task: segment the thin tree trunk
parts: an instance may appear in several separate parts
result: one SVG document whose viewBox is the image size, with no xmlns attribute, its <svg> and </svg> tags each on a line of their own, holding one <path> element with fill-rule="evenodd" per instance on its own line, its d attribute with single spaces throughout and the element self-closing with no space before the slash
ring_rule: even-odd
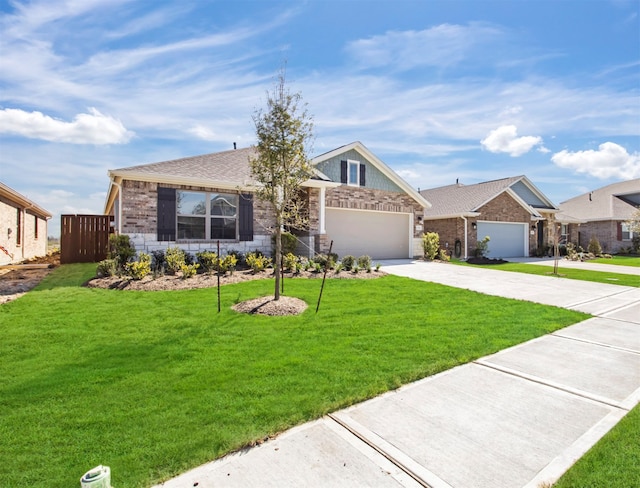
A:
<svg viewBox="0 0 640 488">
<path fill-rule="evenodd" d="M 275 284 L 274 300 L 280 300 L 280 286 L 281 254 L 281 227 L 278 219 L 277 219 L 275 235 L 275 251 L 274 262 Z"/>
</svg>

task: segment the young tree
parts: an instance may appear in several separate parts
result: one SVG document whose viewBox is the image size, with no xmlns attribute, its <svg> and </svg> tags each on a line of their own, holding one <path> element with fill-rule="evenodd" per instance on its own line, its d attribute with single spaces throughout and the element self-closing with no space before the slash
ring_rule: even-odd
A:
<svg viewBox="0 0 640 488">
<path fill-rule="evenodd" d="M 313 172 L 308 155 L 311 143 L 313 126 L 311 117 L 307 113 L 305 104 L 301 104 L 301 97 L 299 93 L 291 94 L 285 84 L 285 74 L 282 70 L 272 93 L 267 93 L 267 107 L 265 111 L 257 110 L 253 117 L 257 138 L 257 156 L 249 160 L 252 174 L 259 184 L 256 193 L 257 197 L 269 203 L 275 215 L 275 254 L 274 258 L 275 290 L 274 297 L 277 301 L 280 297 L 280 274 L 281 266 L 282 232 L 285 225 L 299 229 L 304 229 L 308 222 L 301 197 L 301 185 L 312 176 Z"/>
</svg>

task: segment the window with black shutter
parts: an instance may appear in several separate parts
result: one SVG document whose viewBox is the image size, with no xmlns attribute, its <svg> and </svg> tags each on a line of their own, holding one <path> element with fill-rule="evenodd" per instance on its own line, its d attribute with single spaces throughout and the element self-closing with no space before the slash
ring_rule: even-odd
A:
<svg viewBox="0 0 640 488">
<path fill-rule="evenodd" d="M 157 237 L 158 241 L 176 241 L 176 189 L 170 188 L 158 187 L 157 216 Z"/>
<path fill-rule="evenodd" d="M 253 241 L 253 194 L 241 194 L 239 202 L 239 241 Z"/>
</svg>

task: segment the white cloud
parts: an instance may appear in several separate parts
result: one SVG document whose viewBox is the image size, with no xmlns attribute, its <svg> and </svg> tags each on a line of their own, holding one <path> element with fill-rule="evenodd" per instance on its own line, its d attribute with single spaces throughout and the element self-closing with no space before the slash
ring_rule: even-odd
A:
<svg viewBox="0 0 640 488">
<path fill-rule="evenodd" d="M 565 150 L 559 152 L 553 155 L 551 159 L 553 163 L 562 168 L 571 169 L 578 173 L 584 173 L 602 179 L 614 178 L 629 179 L 640 177 L 640 153 L 636 152 L 629 154 L 625 148 L 617 144 L 610 142 L 606 142 L 598 146 L 598 150 L 591 150 L 572 152 Z"/>
<path fill-rule="evenodd" d="M 88 108 L 89 113 L 77 114 L 72 122 L 67 122 L 53 118 L 40 112 L 27 112 L 20 109 L 6 109 L 0 110 L 0 133 L 15 134 L 30 138 L 56 142 L 61 142 L 77 144 L 121 144 L 126 143 L 133 137 L 134 133 L 127 130 L 121 122 L 113 117 L 104 115 L 94 108 Z"/>
<path fill-rule="evenodd" d="M 216 141 L 217 139 L 216 133 L 212 130 L 202 125 L 198 124 L 199 125 L 194 126 L 187 131 L 192 134 L 198 138 L 208 141 Z"/>
<path fill-rule="evenodd" d="M 542 143 L 542 138 L 537 136 L 522 136 L 518 137 L 517 132 L 517 127 L 514 125 L 506 125 L 491 131 L 481 142 L 483 147 L 493 153 L 507 153 L 514 157 L 520 156 L 530 151 L 533 147 Z"/>
</svg>

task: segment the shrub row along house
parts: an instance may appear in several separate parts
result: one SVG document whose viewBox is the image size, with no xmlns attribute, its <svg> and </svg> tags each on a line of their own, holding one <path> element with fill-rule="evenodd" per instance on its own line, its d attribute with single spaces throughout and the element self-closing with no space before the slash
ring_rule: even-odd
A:
<svg viewBox="0 0 640 488">
<path fill-rule="evenodd" d="M 360 142 L 354 142 L 316 157 L 311 161 L 316 174 L 303 185 L 309 228 L 295 233 L 299 239 L 298 254 L 310 257 L 315 253 L 327 253 L 333 241 L 332 251 L 340 255 L 368 255 L 375 259 L 422 257 L 421 238 L 424 232 L 438 232 L 441 245 L 455 257 L 466 258 L 473 254 L 477 241 L 490 236 L 488 257 L 503 258 L 545 254 L 554 241 L 586 244 L 594 232 L 610 252 L 622 246 L 628 237 L 623 222 L 640 200 L 640 179 L 619 184 L 615 208 L 626 202 L 630 208 L 613 216 L 614 242 L 608 240 L 604 230 L 592 231 L 590 215 L 600 218 L 591 205 L 581 207 L 570 200 L 558 208 L 524 175 L 470 185 L 457 184 L 418 192 Z M 149 252 L 175 245 L 191 253 L 214 249 L 219 240 L 223 251 L 238 251 L 243 253 L 258 250 L 271 255 L 274 219 L 266 203 L 253 196 L 257 184 L 252 178 L 248 160 L 256 155 L 253 147 L 124 168 L 109 171 L 110 183 L 104 214 L 114 216 L 115 231 L 129 235 L 137 250 Z M 592 192 L 591 202 L 600 201 L 600 192 Z"/>
<path fill-rule="evenodd" d="M 23 261 L 34 257 L 46 255 L 47 251 L 48 221 L 53 215 L 26 197 L 0 182 L 0 265 L 19 263 Z"/>
</svg>

